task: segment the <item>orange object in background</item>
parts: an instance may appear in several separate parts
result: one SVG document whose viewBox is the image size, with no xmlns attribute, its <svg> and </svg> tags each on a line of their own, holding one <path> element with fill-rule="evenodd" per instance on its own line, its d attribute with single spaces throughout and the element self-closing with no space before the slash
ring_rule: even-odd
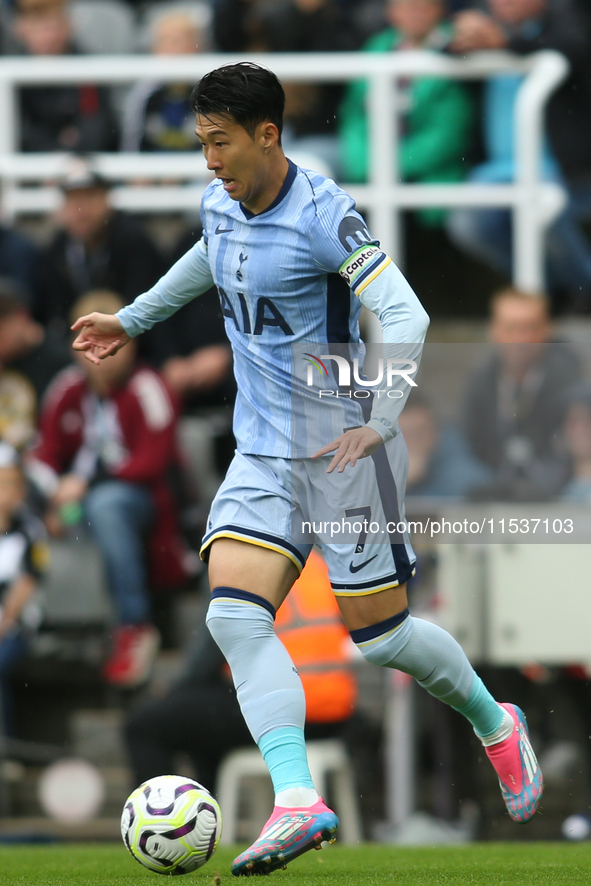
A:
<svg viewBox="0 0 591 886">
<path fill-rule="evenodd" d="M 329 581 L 327 567 L 321 555 L 313 550 L 304 569 L 277 613 L 275 624 L 276 631 L 292 658 L 302 679 L 307 704 L 306 721 L 313 723 L 328 723 L 341 721 L 351 716 L 356 703 L 357 685 L 351 666 L 349 634 L 341 619 L 339 610 Z"/>
</svg>

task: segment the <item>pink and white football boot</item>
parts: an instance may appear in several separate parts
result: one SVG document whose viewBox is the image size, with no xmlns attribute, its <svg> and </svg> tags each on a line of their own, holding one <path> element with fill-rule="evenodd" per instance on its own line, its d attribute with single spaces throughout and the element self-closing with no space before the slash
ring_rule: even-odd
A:
<svg viewBox="0 0 591 886">
<path fill-rule="evenodd" d="M 498 776 L 503 798 L 509 814 L 513 820 L 519 823 L 525 823 L 531 820 L 535 814 L 544 788 L 542 773 L 531 745 L 525 716 L 519 707 L 504 702 L 501 706 L 508 711 L 514 721 L 515 727 L 510 737 L 496 744 L 485 748 L 486 753 Z"/>
<path fill-rule="evenodd" d="M 257 840 L 234 860 L 231 870 L 234 876 L 266 875 L 285 866 L 300 855 L 313 848 L 319 849 L 323 841 L 334 842 L 339 823 L 337 816 L 319 799 L 313 806 L 290 808 L 276 806 Z"/>
</svg>

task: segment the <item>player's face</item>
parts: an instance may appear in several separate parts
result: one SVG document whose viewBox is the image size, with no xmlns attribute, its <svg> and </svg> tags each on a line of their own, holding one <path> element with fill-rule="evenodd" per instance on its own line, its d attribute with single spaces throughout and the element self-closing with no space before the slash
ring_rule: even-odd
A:
<svg viewBox="0 0 591 886">
<path fill-rule="evenodd" d="M 232 199 L 240 202 L 255 213 L 262 211 L 275 198 L 275 182 L 269 160 L 269 149 L 278 143 L 278 135 L 276 127 L 269 123 L 261 123 L 252 136 L 241 126 L 229 117 L 214 116 L 210 118 L 197 115 L 196 133 L 202 145 L 208 168 L 223 182 L 224 189 Z"/>
</svg>

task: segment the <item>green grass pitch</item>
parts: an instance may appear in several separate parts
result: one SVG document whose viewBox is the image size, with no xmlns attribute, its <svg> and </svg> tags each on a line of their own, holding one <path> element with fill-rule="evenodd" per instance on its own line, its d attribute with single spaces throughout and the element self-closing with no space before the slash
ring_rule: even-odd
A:
<svg viewBox="0 0 591 886">
<path fill-rule="evenodd" d="M 486 886 L 550 886 L 554 884 L 591 884 L 591 844 L 517 842 L 476 844 L 450 847 L 412 848 L 368 844 L 357 847 L 329 847 L 321 852 L 312 851 L 291 864 L 286 871 L 279 871 L 272 875 L 268 883 L 282 886 L 408 886 L 461 886 L 479 884 Z M 42 846 L 16 845 L 0 847 L 0 885 L 5 886 L 135 886 L 169 882 L 163 877 L 145 870 L 131 858 L 123 846 L 113 845 L 54 844 Z M 199 871 L 174 880 L 187 886 L 223 886 L 246 881 L 235 879 L 230 873 L 230 864 L 235 852 L 225 846 Z"/>
</svg>

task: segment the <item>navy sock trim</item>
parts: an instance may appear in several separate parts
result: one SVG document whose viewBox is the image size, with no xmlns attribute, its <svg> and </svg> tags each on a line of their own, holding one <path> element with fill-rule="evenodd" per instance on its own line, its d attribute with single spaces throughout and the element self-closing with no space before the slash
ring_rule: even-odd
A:
<svg viewBox="0 0 591 886">
<path fill-rule="evenodd" d="M 384 634 L 400 625 L 409 615 L 409 609 L 407 608 L 394 616 L 370 626 L 350 631 L 350 635 L 354 643 L 359 643 L 374 639 Z"/>
<path fill-rule="evenodd" d="M 240 600 L 258 605 L 267 610 L 272 616 L 275 621 L 276 611 L 270 602 L 261 596 L 256 594 L 239 589 L 230 587 L 219 586 L 213 589 L 211 593 L 211 598 L 231 598 Z"/>
</svg>

